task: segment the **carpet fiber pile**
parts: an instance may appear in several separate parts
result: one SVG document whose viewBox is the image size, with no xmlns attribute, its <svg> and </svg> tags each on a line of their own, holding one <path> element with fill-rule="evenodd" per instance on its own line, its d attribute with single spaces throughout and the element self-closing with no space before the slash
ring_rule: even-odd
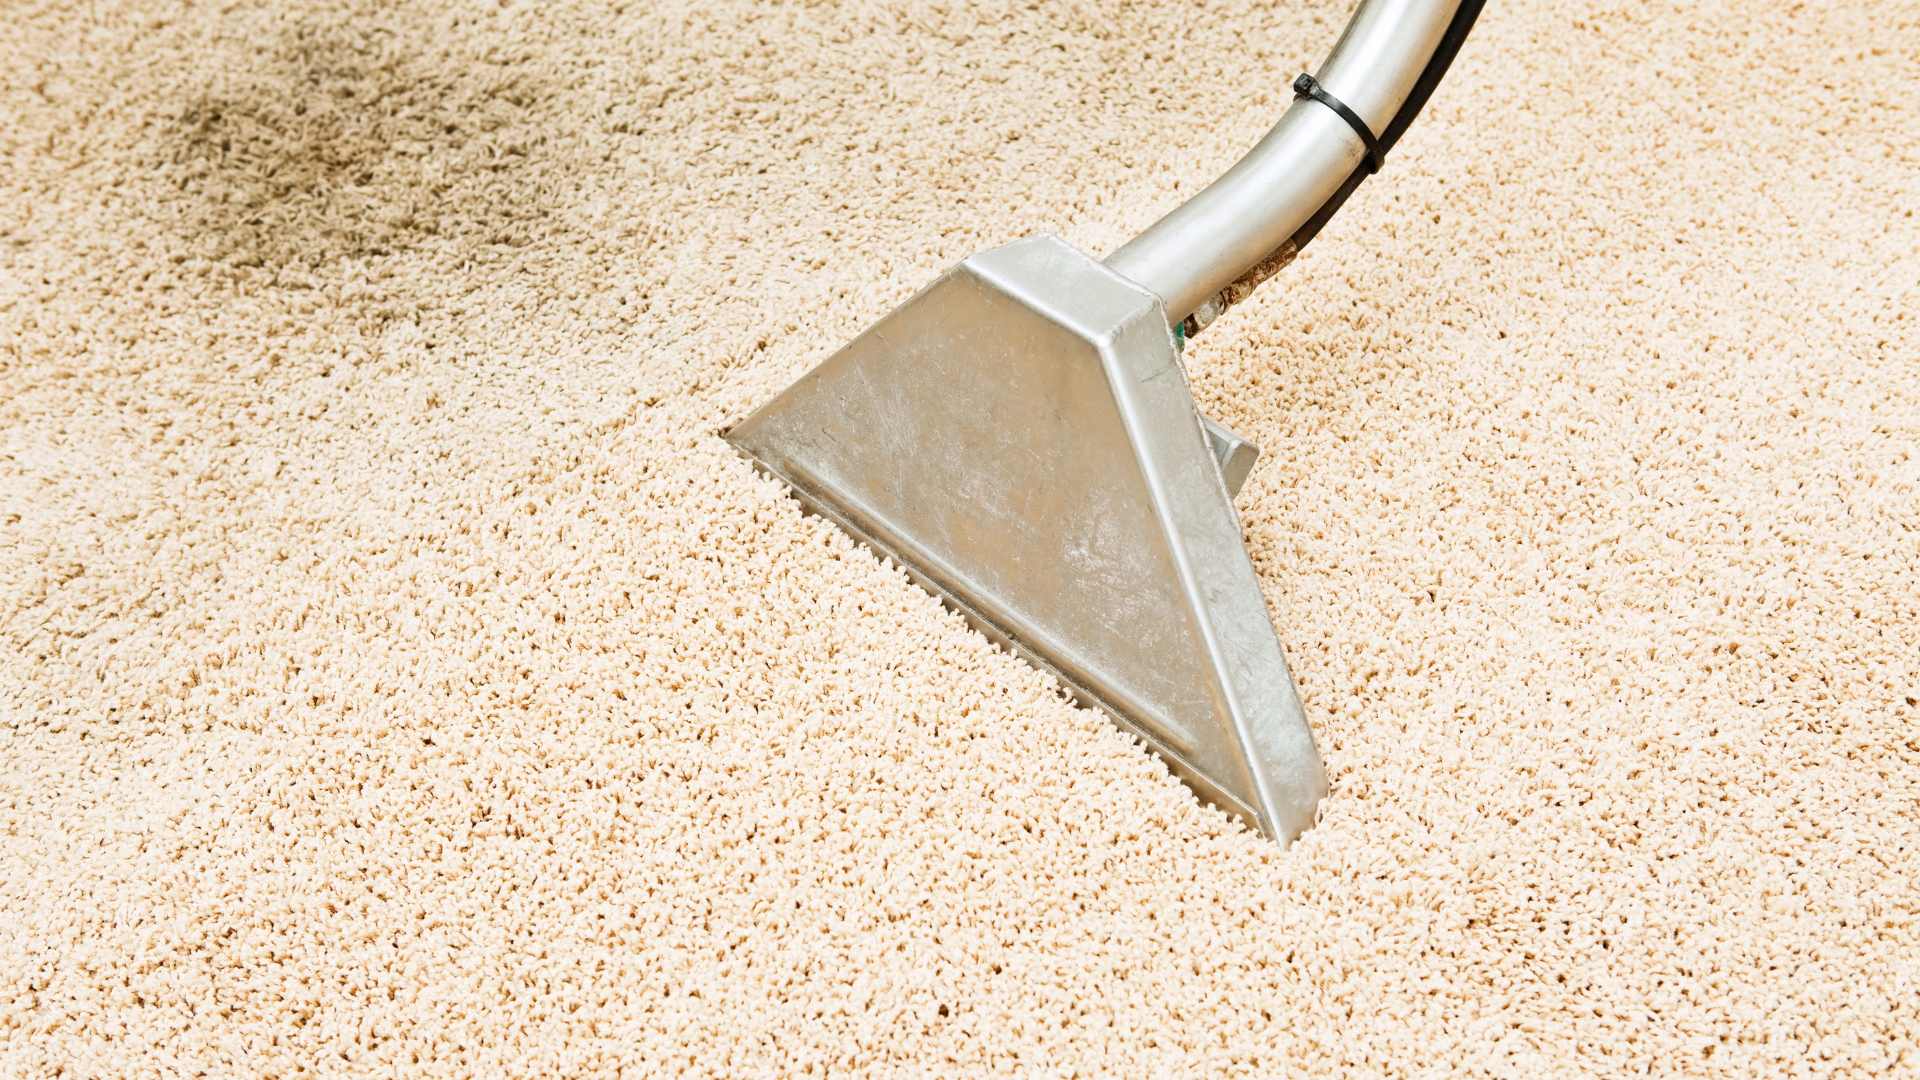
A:
<svg viewBox="0 0 1920 1080">
<path fill-rule="evenodd" d="M 808 1076 L 1913 1075 L 1920 1070 L 1920 52 L 1917 4 L 1520 0 L 1492 5 L 1424 117 L 1307 255 L 1188 350 L 1196 396 L 1266 450 L 1237 505 L 1334 784 L 1318 826 L 1285 851 L 1203 808 L 1156 763 L 737 460 L 717 434 L 961 256 L 1042 229 L 1103 255 L 1214 177 L 1270 125 L 1345 22 L 1345 7 L 1288 0 L 809 3 L 13 0 L 0 39 L 0 1073 L 10 1076 Z"/>
</svg>

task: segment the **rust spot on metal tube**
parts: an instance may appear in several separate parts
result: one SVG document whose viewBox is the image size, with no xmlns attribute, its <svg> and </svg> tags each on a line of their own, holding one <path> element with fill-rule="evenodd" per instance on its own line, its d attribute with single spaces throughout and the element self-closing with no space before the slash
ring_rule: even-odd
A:
<svg viewBox="0 0 1920 1080">
<path fill-rule="evenodd" d="M 1295 259 L 1299 249 L 1293 239 L 1289 239 L 1224 288 L 1199 309 L 1185 318 L 1185 338 L 1191 339 L 1228 309 L 1250 297 L 1260 284 L 1277 273 Z"/>
</svg>

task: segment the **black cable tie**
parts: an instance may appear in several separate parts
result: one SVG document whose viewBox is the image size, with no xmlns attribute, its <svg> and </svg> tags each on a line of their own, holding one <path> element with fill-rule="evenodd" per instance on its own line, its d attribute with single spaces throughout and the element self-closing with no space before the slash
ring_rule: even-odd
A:
<svg viewBox="0 0 1920 1080">
<path fill-rule="evenodd" d="M 1294 80 L 1293 87 L 1296 98 L 1309 98 L 1329 108 L 1345 121 L 1360 138 L 1365 146 L 1370 173 L 1377 173 L 1384 163 L 1385 154 L 1377 138 L 1360 116 L 1344 103 L 1329 93 L 1310 74 L 1302 73 Z"/>
</svg>

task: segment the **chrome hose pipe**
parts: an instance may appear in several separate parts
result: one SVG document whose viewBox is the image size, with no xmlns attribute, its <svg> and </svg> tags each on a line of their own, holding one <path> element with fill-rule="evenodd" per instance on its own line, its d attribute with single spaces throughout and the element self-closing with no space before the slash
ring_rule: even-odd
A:
<svg viewBox="0 0 1920 1080">
<path fill-rule="evenodd" d="M 1369 144 L 1335 108 L 1304 96 L 1296 101 L 1257 145 L 1221 177 L 1108 257 L 1104 265 L 1159 296 L 1174 327 L 1194 332 L 1292 258 L 1298 246 L 1294 239 L 1325 207 L 1336 206 L 1369 166 Z M 1396 137 L 1406 124 L 1395 122 L 1405 105 L 1417 110 L 1439 75 L 1423 81 L 1431 65 L 1452 60 L 1444 44 L 1461 17 L 1469 26 L 1480 5 L 1478 0 L 1441 0 L 1363 0 L 1315 78 L 1323 91 L 1346 106 L 1377 137 Z"/>
</svg>

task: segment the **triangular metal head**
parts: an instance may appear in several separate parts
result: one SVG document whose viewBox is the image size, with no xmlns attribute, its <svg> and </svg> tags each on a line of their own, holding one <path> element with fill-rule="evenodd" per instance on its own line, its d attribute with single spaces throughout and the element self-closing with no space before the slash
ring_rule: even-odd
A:
<svg viewBox="0 0 1920 1080">
<path fill-rule="evenodd" d="M 1039 235 L 972 257 L 952 269 L 733 429 L 727 438 L 809 507 L 897 562 L 994 640 L 1057 675 L 1077 698 L 1143 739 L 1201 797 L 1286 843 L 1310 825 L 1326 785 L 1323 768 L 1256 579 L 1215 453 L 1189 390 L 1159 298 L 1054 237 Z"/>
</svg>

